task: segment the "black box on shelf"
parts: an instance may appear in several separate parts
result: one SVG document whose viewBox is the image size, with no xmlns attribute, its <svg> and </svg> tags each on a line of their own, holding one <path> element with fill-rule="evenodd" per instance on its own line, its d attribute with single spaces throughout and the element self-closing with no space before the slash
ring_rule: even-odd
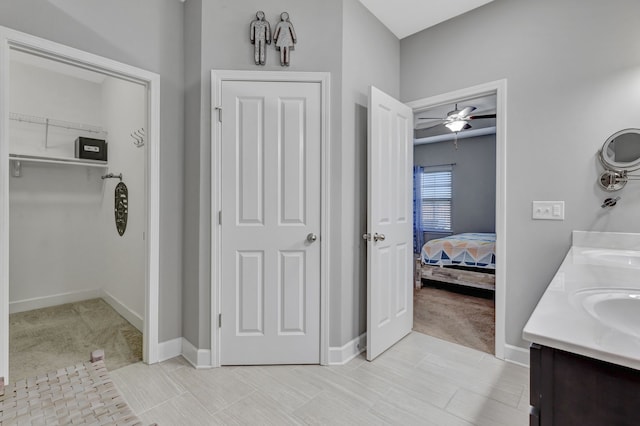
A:
<svg viewBox="0 0 640 426">
<path fill-rule="evenodd" d="M 75 141 L 75 158 L 104 161 L 107 161 L 107 143 L 105 140 L 82 137 L 78 137 Z"/>
</svg>

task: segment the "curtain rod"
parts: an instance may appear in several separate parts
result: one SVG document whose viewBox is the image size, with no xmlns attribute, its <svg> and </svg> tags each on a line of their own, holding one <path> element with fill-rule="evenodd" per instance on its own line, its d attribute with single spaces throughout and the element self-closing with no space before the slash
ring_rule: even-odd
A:
<svg viewBox="0 0 640 426">
<path fill-rule="evenodd" d="M 421 166 L 424 168 L 433 167 L 431 168 L 436 167 L 451 166 L 455 166 L 458 164 L 456 163 L 444 163 L 446 164 L 429 165 L 425 165 Z"/>
</svg>

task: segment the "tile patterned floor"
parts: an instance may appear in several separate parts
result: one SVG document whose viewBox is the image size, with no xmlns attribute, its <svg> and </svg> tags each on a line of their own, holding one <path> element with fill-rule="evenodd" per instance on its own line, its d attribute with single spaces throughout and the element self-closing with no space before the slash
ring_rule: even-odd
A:
<svg viewBox="0 0 640 426">
<path fill-rule="evenodd" d="M 501 361 L 488 354 L 418 333 L 412 333 L 371 363 L 359 356 L 344 366 L 274 366 L 228 367 L 197 371 L 180 357 L 151 366 L 138 363 L 110 372 L 114 382 L 143 424 L 176 425 L 300 425 L 308 424 L 355 425 L 498 425 L 515 426 L 528 424 L 529 381 L 527 368 Z"/>
</svg>

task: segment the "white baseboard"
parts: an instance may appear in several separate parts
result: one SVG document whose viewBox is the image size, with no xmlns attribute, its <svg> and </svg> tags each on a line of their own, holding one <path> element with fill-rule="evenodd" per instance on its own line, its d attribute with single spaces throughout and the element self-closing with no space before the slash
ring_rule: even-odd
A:
<svg viewBox="0 0 640 426">
<path fill-rule="evenodd" d="M 366 332 L 350 341 L 341 347 L 329 347 L 329 365 L 341 365 L 345 364 L 357 356 L 362 352 L 366 350 Z"/>
<path fill-rule="evenodd" d="M 171 340 L 159 343 L 158 348 L 158 362 L 162 362 L 178 356 L 182 355 L 182 346 L 183 338 L 179 337 Z"/>
<path fill-rule="evenodd" d="M 125 305 L 124 303 L 114 297 L 108 292 L 103 289 L 101 291 L 100 297 L 114 309 L 119 314 L 123 317 L 132 325 L 141 332 L 143 332 L 144 326 L 144 319 L 138 314 Z"/>
<path fill-rule="evenodd" d="M 184 357 L 188 362 L 198 369 L 211 368 L 211 350 L 198 349 L 183 337 L 181 337 L 159 343 L 158 347 L 159 357 L 159 362 L 165 361 L 180 355 Z"/>
<path fill-rule="evenodd" d="M 159 343 L 159 362 L 181 355 L 191 364 L 198 369 L 211 368 L 211 351 L 207 349 L 198 349 L 185 338 L 176 338 L 171 340 Z M 341 347 L 329 348 L 329 365 L 340 365 L 345 364 L 366 350 L 366 332 Z"/>
<path fill-rule="evenodd" d="M 211 368 L 211 351 L 204 349 L 198 349 L 187 340 L 182 337 L 182 356 L 197 369 Z"/>
<path fill-rule="evenodd" d="M 9 313 L 15 313 L 22 312 L 70 303 L 101 297 L 101 289 L 91 289 L 53 295 L 34 298 L 10 302 L 9 305 Z"/>
<path fill-rule="evenodd" d="M 10 302 L 9 307 L 10 314 L 66 304 L 71 303 L 98 298 L 101 298 L 136 328 L 142 332 L 144 323 L 143 318 L 129 308 L 123 303 L 104 290 L 102 289 L 90 289 L 34 298 Z"/>
<path fill-rule="evenodd" d="M 511 362 L 522 366 L 529 367 L 530 365 L 530 361 L 529 350 L 521 347 L 505 344 L 505 361 Z"/>
</svg>

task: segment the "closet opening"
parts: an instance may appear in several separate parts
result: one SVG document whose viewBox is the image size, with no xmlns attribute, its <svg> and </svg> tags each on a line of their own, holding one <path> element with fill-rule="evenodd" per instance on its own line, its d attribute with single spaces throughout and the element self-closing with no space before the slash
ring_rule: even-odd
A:
<svg viewBox="0 0 640 426">
<path fill-rule="evenodd" d="M 9 378 L 13 382 L 86 361 L 93 350 L 104 349 L 107 368 L 111 370 L 142 360 L 149 300 L 149 251 L 148 247 L 149 187 L 149 88 L 146 83 L 78 62 L 69 61 L 29 49 L 13 46 L 8 49 L 8 99 L 5 103 L 9 170 L 8 183 L 9 236 L 8 253 Z"/>
</svg>

